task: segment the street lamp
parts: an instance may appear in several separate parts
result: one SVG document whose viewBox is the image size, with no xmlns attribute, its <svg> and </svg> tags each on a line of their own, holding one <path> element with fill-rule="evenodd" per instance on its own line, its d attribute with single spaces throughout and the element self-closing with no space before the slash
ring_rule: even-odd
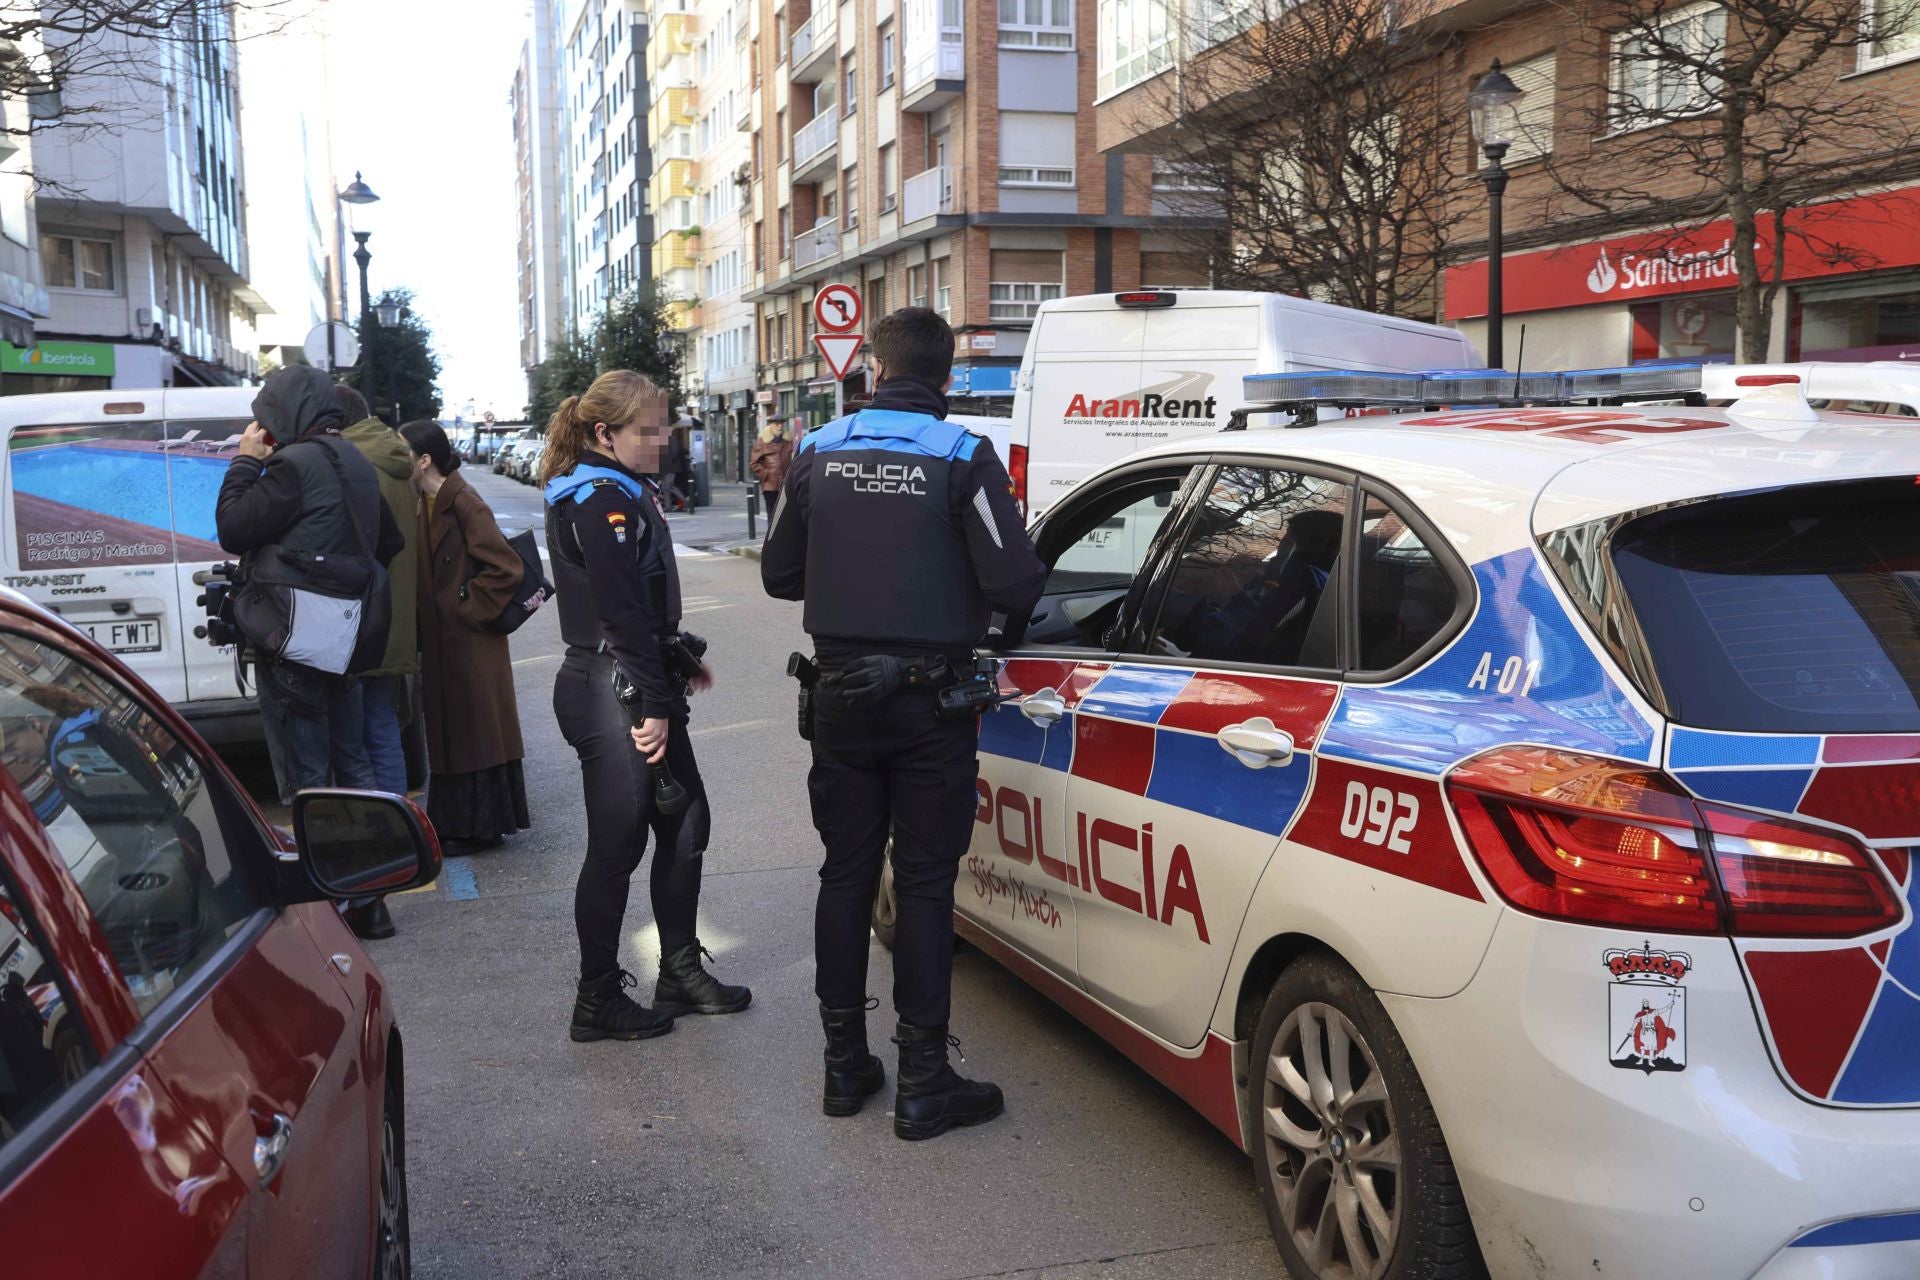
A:
<svg viewBox="0 0 1920 1280">
<path fill-rule="evenodd" d="M 399 336 L 398 329 L 406 310 L 402 303 L 390 293 L 384 293 L 373 309 L 384 334 L 382 344 L 384 349 L 389 399 L 393 416 L 392 426 L 398 429 L 401 415 L 397 389 L 396 358 L 395 354 Z"/>
<path fill-rule="evenodd" d="M 354 182 L 338 193 L 338 199 L 345 203 L 361 205 L 377 202 L 379 198 L 364 182 L 360 171 L 356 171 Z"/>
<path fill-rule="evenodd" d="M 357 246 L 353 256 L 359 268 L 360 296 L 360 312 L 363 318 L 371 308 L 369 298 L 368 271 L 371 255 L 366 243 L 370 236 L 370 232 L 356 231 L 352 233 Z"/>
<path fill-rule="evenodd" d="M 1494 59 L 1490 70 L 1480 77 L 1468 94 L 1471 128 L 1488 161 L 1482 180 L 1488 191 L 1490 222 L 1488 276 L 1488 318 L 1487 363 L 1490 368 L 1504 367 L 1503 323 L 1503 251 L 1502 198 L 1510 177 L 1502 162 L 1518 133 L 1518 101 L 1524 94 Z"/>
<path fill-rule="evenodd" d="M 340 232 L 345 224 L 338 214 L 338 205 L 343 204 L 365 205 L 377 202 L 380 198 L 364 183 L 360 172 L 356 171 L 354 182 L 344 189 L 336 192 L 336 233 Z M 340 260 L 344 255 L 344 236 L 337 234 L 333 261 L 341 272 L 339 298 L 342 321 L 345 317 L 346 303 L 344 267 Z M 328 373 L 333 375 L 337 369 L 334 332 L 332 326 L 333 298 L 328 298 Z M 361 259 L 362 295 L 364 304 L 366 259 Z M 362 252 L 364 252 L 364 237 L 359 237 Z"/>
</svg>

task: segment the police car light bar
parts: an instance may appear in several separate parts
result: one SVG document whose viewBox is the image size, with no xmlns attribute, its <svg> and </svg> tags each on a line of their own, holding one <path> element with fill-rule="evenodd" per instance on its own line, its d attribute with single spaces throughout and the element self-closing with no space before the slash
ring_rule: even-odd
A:
<svg viewBox="0 0 1920 1280">
<path fill-rule="evenodd" d="M 1423 375 L 1423 394 L 1427 402 L 1441 401 L 1450 404 L 1476 404 L 1520 401 L 1530 403 L 1558 397 L 1561 393 L 1561 375 L 1556 373 L 1536 373 L 1518 374 L 1497 370 L 1430 371 Z"/>
<path fill-rule="evenodd" d="M 1243 380 L 1243 393 L 1251 405 L 1267 405 L 1269 412 L 1295 406 L 1299 411 L 1316 404 L 1337 407 L 1540 405 L 1655 399 L 1698 399 L 1701 394 L 1701 367 L 1674 365 L 1552 372 L 1518 373 L 1501 370 L 1438 370 L 1421 373 L 1396 373 L 1365 371 L 1327 371 L 1247 375 Z M 1312 414 L 1302 411 L 1298 425 L 1311 425 Z"/>
<path fill-rule="evenodd" d="M 1398 404 L 1405 405 L 1422 405 L 1424 374 L 1354 371 L 1312 371 L 1288 373 L 1247 375 L 1243 380 L 1243 394 L 1249 402 L 1284 403 L 1314 403 L 1357 406 Z"/>
</svg>

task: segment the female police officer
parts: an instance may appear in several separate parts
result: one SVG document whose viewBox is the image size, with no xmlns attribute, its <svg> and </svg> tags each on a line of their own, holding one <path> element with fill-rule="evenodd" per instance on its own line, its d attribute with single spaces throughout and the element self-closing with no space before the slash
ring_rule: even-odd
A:
<svg viewBox="0 0 1920 1280">
<path fill-rule="evenodd" d="M 549 423 L 541 471 L 547 504 L 547 536 L 567 651 L 553 691 L 557 722 L 580 758 L 588 815 L 588 847 L 576 888 L 575 916 L 581 951 L 581 977 L 570 1029 L 573 1041 L 646 1038 L 667 1032 L 680 1012 L 731 1013 L 748 1007 L 750 990 L 721 983 L 703 969 L 695 922 L 710 812 L 687 730 L 686 692 L 712 683 L 704 664 L 689 666 L 680 626 L 680 587 L 670 534 L 647 477 L 660 469 L 668 431 L 666 395 L 640 373 L 615 369 L 599 376 L 584 395 L 567 398 Z M 654 1009 L 642 1006 L 624 993 L 636 980 L 618 965 L 618 945 L 631 877 L 641 860 L 649 827 L 656 841 L 650 893 L 662 952 Z M 650 767 L 664 764 L 687 794 L 685 807 L 658 803 Z"/>
</svg>

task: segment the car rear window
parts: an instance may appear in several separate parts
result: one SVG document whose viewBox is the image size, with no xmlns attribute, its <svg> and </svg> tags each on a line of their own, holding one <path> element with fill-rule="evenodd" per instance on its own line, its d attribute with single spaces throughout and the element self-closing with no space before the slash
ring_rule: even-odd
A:
<svg viewBox="0 0 1920 1280">
<path fill-rule="evenodd" d="M 1692 504 L 1630 520 L 1611 539 L 1610 556 L 1670 715 L 1682 724 L 1704 728 L 1768 732 L 1920 732 L 1920 482 L 1908 477 L 1813 485 Z"/>
</svg>

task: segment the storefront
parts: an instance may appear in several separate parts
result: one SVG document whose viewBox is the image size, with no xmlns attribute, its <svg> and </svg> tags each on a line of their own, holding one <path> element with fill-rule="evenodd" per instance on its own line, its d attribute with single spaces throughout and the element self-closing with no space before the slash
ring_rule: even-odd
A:
<svg viewBox="0 0 1920 1280">
<path fill-rule="evenodd" d="M 101 390 L 112 386 L 116 370 L 116 351 L 113 345 L 70 342 L 42 342 L 26 347 L 0 342 L 0 394 L 12 395 L 84 390 Z"/>
<path fill-rule="evenodd" d="M 1739 350 L 1734 287 L 1737 279 L 1730 223 L 1719 221 L 1687 232 L 1649 233 L 1507 255 L 1503 296 L 1508 367 L 1543 368 L 1597 367 L 1671 360 L 1726 362 Z M 1776 359 L 1870 360 L 1920 357 L 1920 187 L 1835 201 L 1798 212 L 1790 219 L 1783 287 L 1776 301 L 1771 354 Z M 1447 269 L 1445 317 L 1484 345 L 1488 265 L 1483 260 Z M 1762 264 L 1772 261 L 1771 231 L 1756 245 Z"/>
</svg>

